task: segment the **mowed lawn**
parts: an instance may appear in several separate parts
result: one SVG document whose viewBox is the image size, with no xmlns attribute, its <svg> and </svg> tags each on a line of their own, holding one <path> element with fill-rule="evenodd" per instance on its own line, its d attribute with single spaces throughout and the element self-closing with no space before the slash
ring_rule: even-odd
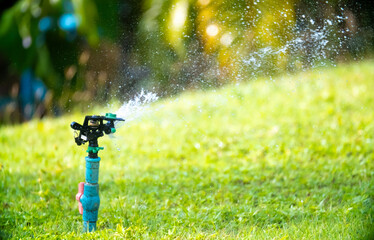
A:
<svg viewBox="0 0 374 240">
<path fill-rule="evenodd" d="M 21 125 L 0 127 L 0 238 L 26 239 L 30 238 L 49 239 L 222 239 L 372 239 L 374 234 L 374 60 L 358 63 L 344 64 L 335 68 L 318 70 L 277 78 L 273 81 L 263 79 L 229 86 L 216 90 L 187 92 L 177 98 L 161 100 L 150 107 L 151 111 L 138 121 L 128 122 L 116 132 L 116 138 L 103 137 L 98 142 L 106 148 L 99 153 L 101 160 L 99 184 L 101 201 L 97 232 L 82 234 L 82 218 L 79 214 L 75 198 L 78 182 L 84 181 L 85 147 L 75 146 L 70 121 L 83 122 L 83 113 L 74 113 L 55 119 L 36 120 Z M 103 114 L 108 110 L 99 108 L 86 114 Z"/>
</svg>

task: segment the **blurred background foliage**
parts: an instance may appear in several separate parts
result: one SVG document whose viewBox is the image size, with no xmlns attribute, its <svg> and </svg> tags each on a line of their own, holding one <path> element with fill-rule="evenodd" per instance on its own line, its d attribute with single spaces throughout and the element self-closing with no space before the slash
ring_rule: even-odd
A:
<svg viewBox="0 0 374 240">
<path fill-rule="evenodd" d="M 301 71 L 316 66 L 332 64 L 336 62 L 354 60 L 372 55 L 374 43 L 374 7 L 370 1 L 337 0 L 322 1 L 300 0 L 277 1 L 273 0 L 133 0 L 122 1 L 76 0 L 26 0 L 10 1 L 2 0 L 0 23 L 0 122 L 19 122 L 46 115 L 59 115 L 78 104 L 84 108 L 89 104 L 104 104 L 114 98 L 122 101 L 130 98 L 142 88 L 152 90 L 162 96 L 170 96 L 187 89 L 219 87 L 223 84 L 252 79 L 260 75 L 272 76 L 279 73 Z"/>
</svg>

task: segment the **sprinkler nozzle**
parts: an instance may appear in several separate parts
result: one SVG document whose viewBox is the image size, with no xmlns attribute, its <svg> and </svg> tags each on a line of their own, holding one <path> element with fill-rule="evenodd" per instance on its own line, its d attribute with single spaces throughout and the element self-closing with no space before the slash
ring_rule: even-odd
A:
<svg viewBox="0 0 374 240">
<path fill-rule="evenodd" d="M 94 115 L 90 116 L 86 116 L 83 125 L 76 122 L 71 122 L 71 128 L 79 132 L 78 136 L 74 138 L 76 143 L 78 145 L 86 144 L 84 143 L 89 142 L 89 150 L 94 148 L 100 150 L 98 146 L 97 139 L 105 134 L 111 134 L 116 131 L 114 123 L 116 121 L 125 121 L 124 119 L 116 117 L 116 114 L 107 113 L 105 116 L 100 116 Z M 95 155 L 98 151 L 94 151 Z"/>
</svg>

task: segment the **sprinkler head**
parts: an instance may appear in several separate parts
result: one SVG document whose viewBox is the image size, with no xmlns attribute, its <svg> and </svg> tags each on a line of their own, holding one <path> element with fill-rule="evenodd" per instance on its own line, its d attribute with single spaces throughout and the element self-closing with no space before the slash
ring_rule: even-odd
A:
<svg viewBox="0 0 374 240">
<path fill-rule="evenodd" d="M 97 139 L 105 134 L 111 134 L 116 131 L 114 123 L 116 121 L 125 121 L 124 119 L 116 117 L 116 114 L 107 113 L 105 116 L 100 116 L 94 115 L 90 116 L 86 116 L 83 125 L 76 122 L 71 122 L 71 128 L 79 132 L 75 139 L 76 144 L 79 145 L 86 144 L 84 143 L 89 142 L 89 150 L 87 150 L 96 154 L 98 150 L 103 149 L 98 147 Z"/>
</svg>

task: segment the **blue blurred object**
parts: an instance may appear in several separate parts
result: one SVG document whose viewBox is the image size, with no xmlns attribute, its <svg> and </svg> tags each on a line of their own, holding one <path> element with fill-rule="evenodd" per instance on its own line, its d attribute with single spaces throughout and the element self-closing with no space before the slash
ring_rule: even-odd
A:
<svg viewBox="0 0 374 240">
<path fill-rule="evenodd" d="M 22 73 L 20 83 L 20 89 L 19 93 L 20 101 L 20 105 L 23 116 L 25 120 L 29 120 L 33 117 L 36 107 L 44 101 L 47 93 L 47 89 L 43 82 L 40 79 L 36 78 L 31 69 L 27 69 Z"/>
<path fill-rule="evenodd" d="M 45 32 L 52 28 L 52 18 L 50 17 L 43 17 L 39 22 L 39 29 L 43 32 Z"/>
<path fill-rule="evenodd" d="M 70 13 L 65 13 L 67 14 L 63 14 L 59 19 L 59 25 L 61 29 L 66 31 L 71 32 L 76 31 L 76 30 L 78 26 L 78 20 L 76 16 L 74 14 Z"/>
</svg>

